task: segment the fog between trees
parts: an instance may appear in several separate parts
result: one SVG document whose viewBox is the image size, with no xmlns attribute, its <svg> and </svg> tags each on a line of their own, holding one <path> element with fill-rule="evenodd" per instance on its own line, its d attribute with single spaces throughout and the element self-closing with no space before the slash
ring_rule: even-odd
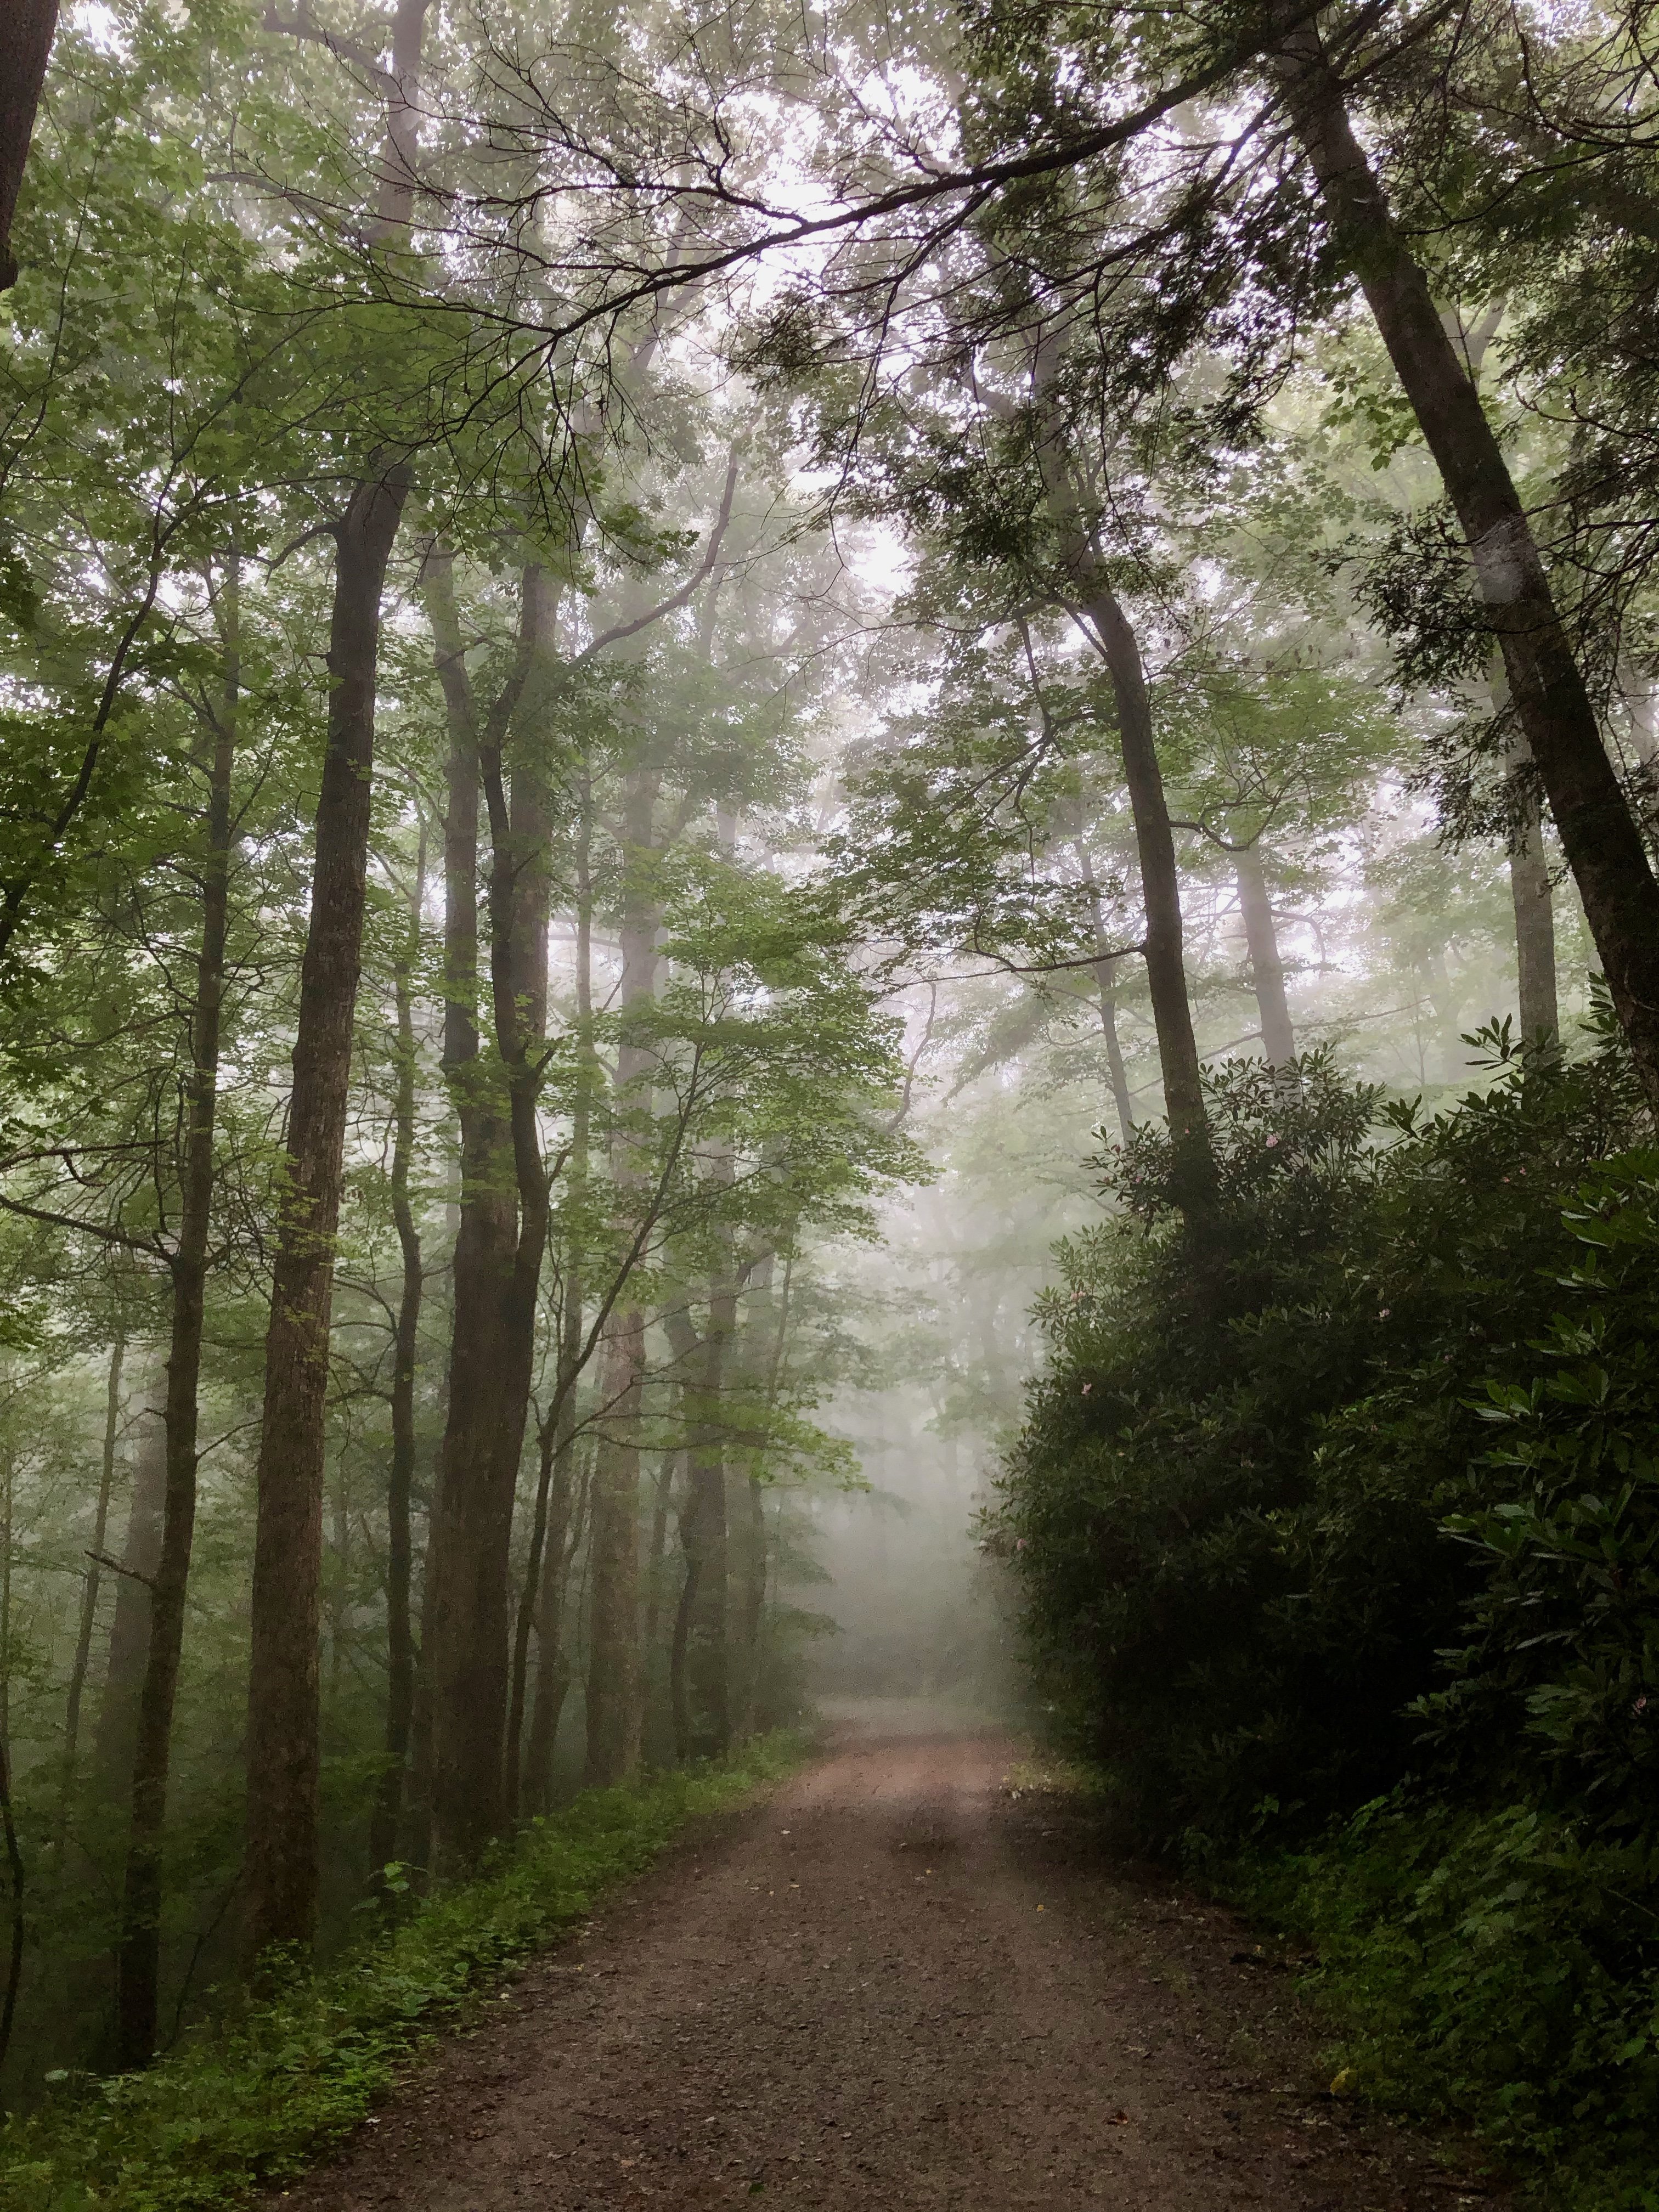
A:
<svg viewBox="0 0 1659 2212">
<path fill-rule="evenodd" d="M 962 1712 L 1054 1705 L 1097 1751 L 1106 1600 L 1070 1590 L 1046 1498 L 1086 1550 L 1094 1511 L 1064 1485 L 1104 1444 L 1045 1425 L 1059 1392 L 1168 1393 L 1153 1356 L 1076 1333 L 1109 1309 L 1249 1336 L 1328 1295 L 1261 1272 L 1280 1167 L 1329 1189 L 1473 1094 L 1547 1102 L 1545 1195 L 1650 1139 L 1659 1072 L 1651 398 L 1655 94 L 1642 12 L 1450 7 L 630 12 L 439 0 L 255 10 L 119 1 L 63 11 L 40 99 L 6 110 L 7 161 L 26 143 L 5 303 L 0 1234 L 0 1700 L 14 1917 L 3 2093 L 27 2105 L 64 2069 L 138 2067 L 275 1957 L 334 1953 L 578 1788 L 720 1753 L 827 1697 L 921 1697 Z M 1623 1729 L 1653 1662 L 1638 1620 L 1613 1659 Z M 1110 1239 L 1134 1234 L 1175 1271 L 1124 1286 Z M 1480 1172 L 1451 1135 L 1434 1166 L 1467 1198 Z M 1284 1232 L 1299 1254 L 1343 1249 L 1324 1214 Z M 1227 1503 L 1254 1522 L 1297 1502 L 1268 1486 Z M 1015 1645 L 1022 1603 L 1047 1670 L 1030 1688 Z M 1449 1501 L 1426 1480 L 1413 1508 L 1430 1542 Z"/>
</svg>

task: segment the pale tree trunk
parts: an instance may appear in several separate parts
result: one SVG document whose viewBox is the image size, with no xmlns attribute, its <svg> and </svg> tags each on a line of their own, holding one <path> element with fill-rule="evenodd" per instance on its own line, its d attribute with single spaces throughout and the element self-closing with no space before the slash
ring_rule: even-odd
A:
<svg viewBox="0 0 1659 2212">
<path fill-rule="evenodd" d="M 252 1603 L 252 1659 L 246 1753 L 248 1774 L 247 1942 L 253 1956 L 273 1945 L 310 1946 L 317 1911 L 319 1754 L 319 1592 L 330 1324 L 352 1042 L 364 920 L 381 600 L 386 569 L 408 489 L 408 469 L 399 462 L 356 487 L 339 527 L 328 664 L 332 680 L 289 1108 L 283 1188 L 267 1340 Z"/>
<path fill-rule="evenodd" d="M 392 1212 L 399 1243 L 402 1277 L 395 1331 L 391 1409 L 392 1437 L 387 1492 L 387 1694 L 385 1741 L 386 1764 L 371 1820 L 370 1860 L 372 1877 L 377 1879 L 396 1855 L 414 1708 L 416 1659 L 411 1613 L 413 1486 L 416 1461 L 415 1391 L 419 1324 L 424 1284 L 422 1244 L 410 1200 L 409 1183 L 415 1143 L 416 1052 L 412 1005 L 413 974 L 420 952 L 426 869 L 424 825 L 410 898 L 410 924 L 394 969 L 397 1060 L 392 1113 L 393 1142 L 390 1181 Z"/>
<path fill-rule="evenodd" d="M 222 594 L 224 667 L 223 696 L 214 726 L 197 988 L 188 1034 L 190 1070 L 184 1087 L 185 1119 L 178 1241 L 170 1262 L 172 1313 L 166 1400 L 166 1479 L 161 1548 L 152 1591 L 149 1640 L 132 1778 L 132 1810 L 117 1960 L 116 2059 L 124 2070 L 146 2063 L 155 2049 L 159 1996 L 162 1853 L 172 1737 L 197 1505 L 200 1376 L 213 1200 L 215 1138 L 233 842 L 233 780 L 240 709 L 240 556 L 232 552 Z"/>
<path fill-rule="evenodd" d="M 84 1578 L 76 1644 L 67 1692 L 59 1808 L 56 1841 L 60 1861 L 65 1844 L 76 1783 L 81 1712 L 96 1618 L 119 1431 L 121 1379 L 125 1350 L 125 1334 L 118 1333 L 111 1347 L 106 1383 L 105 1424 L 93 1540 Z"/>
<path fill-rule="evenodd" d="M 1316 179 L 1336 245 L 1358 280 L 1466 537 L 1488 622 L 1499 644 L 1518 726 L 1537 767 L 1645 1093 L 1659 1106 L 1659 892 L 1640 834 L 1606 752 L 1586 687 L 1556 606 L 1528 519 L 1475 387 L 1437 313 L 1426 278 L 1396 228 L 1384 193 L 1353 133 L 1340 84 L 1315 24 L 1288 31 L 1274 64 L 1293 125 Z"/>
<path fill-rule="evenodd" d="M 738 1582 L 732 1636 L 735 1673 L 732 1713 L 732 1731 L 734 1741 L 744 1741 L 755 1730 L 769 1569 L 764 1484 L 751 1473 L 742 1493 L 737 1544 Z M 764 1412 L 769 1417 L 778 1403 L 786 1369 L 793 1261 L 793 1254 L 787 1255 L 775 1308 L 763 1403 Z M 752 1272 L 755 1291 L 769 1297 L 775 1262 L 769 1255 Z"/>
<path fill-rule="evenodd" d="M 575 974 L 577 1079 L 566 1181 L 573 1225 L 564 1243 L 555 1401 L 539 1435 L 539 1466 L 532 1534 L 516 1628 L 506 1753 L 505 1791 L 509 1818 L 545 1809 L 550 1790 L 552 1760 L 557 1728 L 572 1674 L 562 1648 L 565 1593 L 574 1520 L 575 1392 L 584 1331 L 584 1211 L 588 1189 L 592 1105 L 597 1078 L 592 998 L 591 780 L 582 775 L 576 850 Z M 534 1708 L 527 1747 L 520 1752 L 532 1626 L 538 1653 Z"/>
<path fill-rule="evenodd" d="M 615 1315 L 607 1338 L 600 1384 L 601 1425 L 593 1477 L 590 1546 L 591 1589 L 586 1774 L 591 1784 L 614 1784 L 630 1775 L 638 1763 L 641 1718 L 639 1633 L 639 1429 L 645 1355 L 646 1316 L 633 1306 Z M 629 1017 L 641 1012 L 655 992 L 658 913 L 647 872 L 653 847 L 658 773 L 640 769 L 629 781 L 624 816 L 622 1012 L 625 1032 L 617 1056 L 617 1183 L 625 1192 L 641 1186 L 629 1116 L 650 1113 L 651 1054 L 626 1033 Z"/>
<path fill-rule="evenodd" d="M 1090 908 L 1091 932 L 1097 954 L 1094 969 L 1101 1028 L 1107 1056 L 1109 1078 L 1123 1142 L 1127 1145 L 1136 1127 L 1133 1105 L 1118 1030 L 1115 979 L 1121 960 L 1108 951 L 1109 940 L 1104 926 L 1102 896 L 1091 855 L 1084 839 L 1078 838 L 1075 847 Z"/>
<path fill-rule="evenodd" d="M 94 1747 L 100 1795 L 114 1802 L 129 1796 L 137 1737 L 138 1701 L 149 1634 L 150 1589 L 159 1560 L 167 1479 L 167 1441 L 163 1412 L 154 1384 L 146 1384 L 134 1425 L 136 1439 L 131 1488 L 115 1590 Z"/>
<path fill-rule="evenodd" d="M 1255 993 L 1257 1000 L 1265 1060 L 1274 1069 L 1288 1066 L 1296 1058 L 1296 1046 L 1273 914 L 1259 843 L 1254 842 L 1234 849 L 1232 856 Z"/>
<path fill-rule="evenodd" d="M 1556 945 L 1549 868 L 1542 842 L 1541 810 L 1534 798 L 1526 804 L 1511 830 L 1509 868 L 1516 941 L 1519 1025 L 1522 1039 L 1529 1042 L 1553 1042 L 1559 1034 Z"/>
</svg>

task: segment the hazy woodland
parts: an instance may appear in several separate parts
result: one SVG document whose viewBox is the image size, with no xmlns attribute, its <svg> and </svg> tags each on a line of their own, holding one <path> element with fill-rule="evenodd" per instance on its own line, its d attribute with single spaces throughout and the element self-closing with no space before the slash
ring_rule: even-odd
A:
<svg viewBox="0 0 1659 2212">
<path fill-rule="evenodd" d="M 1136 1841 L 1317 1943 L 1376 2095 L 1474 2117 L 1567 2202 L 1641 2206 L 1659 2118 L 1659 85 L 1650 9 L 1465 0 L 789 8 L 499 0 L 13 0 L 0 59 L 0 1616 L 6 1971 L 0 2061 L 20 2203 L 36 2203 L 85 2099 L 413 1925 L 588 1790 L 696 1770 L 861 1698 L 1021 1719 L 1103 1775 Z"/>
</svg>

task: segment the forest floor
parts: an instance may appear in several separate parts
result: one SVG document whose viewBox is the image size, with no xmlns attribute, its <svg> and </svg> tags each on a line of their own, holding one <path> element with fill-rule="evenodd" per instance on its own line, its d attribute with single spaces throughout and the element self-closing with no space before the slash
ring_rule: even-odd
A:
<svg viewBox="0 0 1659 2212">
<path fill-rule="evenodd" d="M 1296 1996 L 1291 1961 L 1257 1945 L 1233 1915 L 1105 1850 L 1090 1806 L 1035 1777 L 1021 1747 L 1004 1735 L 881 1735 L 843 1724 L 828 1755 L 759 1805 L 696 1827 L 584 1932 L 526 1968 L 474 2033 L 442 2042 L 329 2166 L 282 2194 L 289 2211 L 605 2212 L 614 2207 L 953 2208 L 953 2212 L 1217 2212 L 1257 2204 L 1284 2212 L 1484 2212 L 1509 2200 L 1440 2145 L 1332 2096 L 1318 2067 L 1320 2027 Z"/>
</svg>

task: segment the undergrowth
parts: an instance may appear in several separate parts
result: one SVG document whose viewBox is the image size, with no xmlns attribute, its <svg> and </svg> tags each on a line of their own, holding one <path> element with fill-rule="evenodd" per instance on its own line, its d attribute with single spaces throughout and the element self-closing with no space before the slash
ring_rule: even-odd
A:
<svg viewBox="0 0 1659 2212">
<path fill-rule="evenodd" d="M 140 2074 L 64 2085 L 52 2102 L 0 2130 L 0 2207 L 21 2212 L 205 2212 L 243 2202 L 255 2187 L 301 2172 L 364 2118 L 435 2028 L 486 1996 L 491 1979 L 587 1916 L 599 1898 L 641 1871 L 690 1819 L 730 1807 L 757 1786 L 781 1778 L 806 1755 L 805 1739 L 782 1732 L 750 1745 L 728 1762 L 653 1778 L 638 1787 L 583 1793 L 566 1810 L 536 1822 L 475 1881 L 441 1893 L 323 1974 L 298 1978 L 278 1994 L 198 2033 L 180 2051 Z"/>
<path fill-rule="evenodd" d="M 1659 2136 L 1659 1978 L 1650 1963 L 1654 1893 L 1648 1847 L 1599 1840 L 1580 1822 L 1522 1804 L 1475 1814 L 1400 1794 L 1366 1808 L 1317 1844 L 1297 1852 L 1262 1851 L 1230 1865 L 1218 1885 L 1251 1916 L 1313 1944 L 1319 1961 L 1309 1984 L 1339 2038 L 1330 2064 L 1352 2069 L 1356 2089 L 1372 2101 L 1419 2116 L 1471 2123 L 1544 2203 L 1563 2212 L 1659 2212 L 1653 2148 Z"/>
</svg>

